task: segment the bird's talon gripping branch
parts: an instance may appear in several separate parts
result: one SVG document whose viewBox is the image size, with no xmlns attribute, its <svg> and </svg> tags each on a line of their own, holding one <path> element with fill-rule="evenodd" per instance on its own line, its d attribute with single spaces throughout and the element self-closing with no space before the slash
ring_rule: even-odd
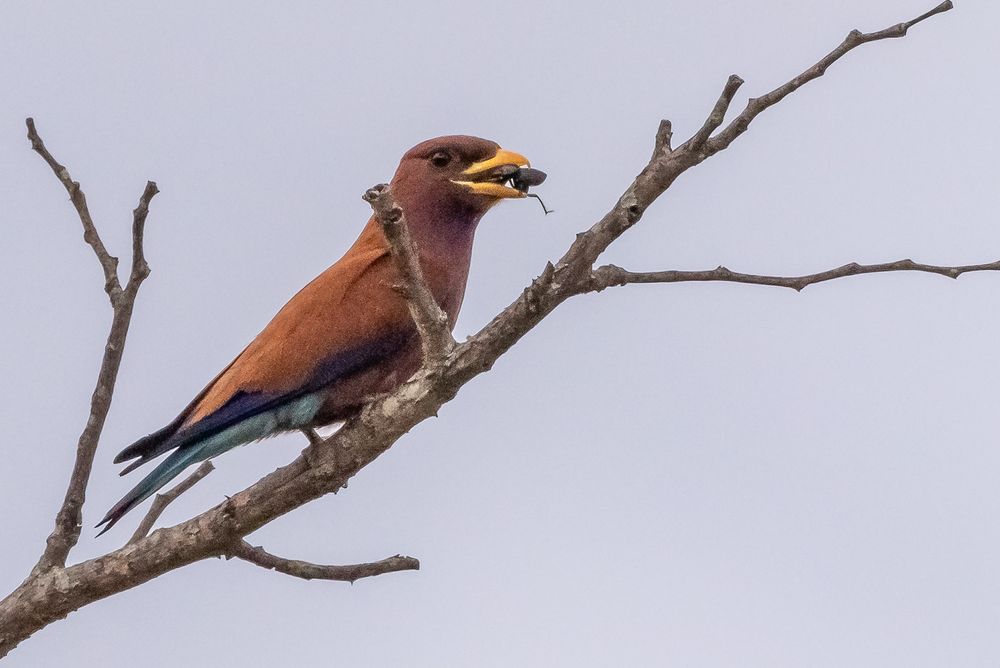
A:
<svg viewBox="0 0 1000 668">
<path fill-rule="evenodd" d="M 310 444 L 315 446 L 322 444 L 323 438 L 317 433 L 315 429 L 311 428 L 305 428 L 300 430 L 306 437 Z"/>
</svg>

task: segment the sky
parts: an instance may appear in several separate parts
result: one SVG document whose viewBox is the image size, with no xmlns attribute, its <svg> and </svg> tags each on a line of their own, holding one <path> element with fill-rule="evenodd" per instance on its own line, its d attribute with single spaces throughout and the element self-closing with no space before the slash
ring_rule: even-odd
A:
<svg viewBox="0 0 1000 668">
<path fill-rule="evenodd" d="M 284 516 L 249 538 L 276 554 L 323 563 L 370 561 L 400 553 L 420 558 L 422 569 L 349 583 L 300 581 L 236 561 L 204 561 L 82 609 L 36 634 L 6 659 L 10 666 L 345 665 L 362 666 L 996 666 L 1000 661 L 1000 446 L 997 442 L 998 275 L 941 276 L 895 274 L 855 277 L 795 291 L 731 284 L 632 286 L 576 298 L 556 311 L 450 403 L 352 480 L 348 489 Z M 130 535 L 138 514 L 98 539 L 92 526 L 131 485 L 111 462 L 120 448 L 165 424 L 247 343 L 294 292 L 343 253 L 370 215 L 361 192 L 391 177 L 400 156 L 417 142 L 441 134 L 475 133 L 526 155 L 550 177 L 538 191 L 555 213 L 546 217 L 533 201 L 504 202 L 480 224 L 458 338 L 475 332 L 611 206 L 648 158 L 658 121 L 670 117 L 679 140 L 699 127 L 731 72 L 747 80 L 733 108 L 783 82 L 835 47 L 850 29 L 877 30 L 928 11 L 935 0 L 786 0 L 671 2 L 410 3 L 3 3 L 0 7 L 0 306 L 1 590 L 15 588 L 38 557 L 64 492 L 111 316 L 98 267 L 61 185 L 26 142 L 23 118 L 33 116 L 48 147 L 82 185 L 107 246 L 127 258 L 131 212 L 147 178 L 160 185 L 146 228 L 151 275 L 140 294 L 113 405 L 95 463 L 77 561 L 116 548 Z M 968 0 L 893 41 L 864 46 L 758 120 L 732 147 L 684 175 L 603 258 L 634 270 L 729 268 L 753 273 L 806 274 L 853 261 L 988 262 L 1000 257 L 996 34 L 1000 5 Z M 163 523 L 183 521 L 295 457 L 305 442 L 299 434 L 238 449 L 216 460 L 217 470 L 167 510 Z"/>
</svg>

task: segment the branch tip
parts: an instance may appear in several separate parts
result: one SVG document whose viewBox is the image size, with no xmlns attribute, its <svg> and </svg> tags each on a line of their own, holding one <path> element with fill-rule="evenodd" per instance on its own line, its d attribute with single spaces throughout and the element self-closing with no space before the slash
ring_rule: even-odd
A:
<svg viewBox="0 0 1000 668">
<path fill-rule="evenodd" d="M 722 123 L 736 93 L 745 80 L 735 74 L 731 74 L 728 78 L 720 96 L 702 127 L 685 145 L 689 149 L 700 150 L 710 138 L 712 134 Z"/>
<path fill-rule="evenodd" d="M 237 558 L 263 568 L 306 580 L 321 579 L 321 580 L 354 582 L 360 579 L 395 572 L 420 569 L 420 561 L 412 557 L 397 555 L 375 562 L 346 565 L 324 565 L 279 557 L 268 552 L 261 547 L 252 545 L 245 540 L 241 539 L 236 541 L 226 555 L 226 558 Z"/>
<path fill-rule="evenodd" d="M 955 266 L 945 266 L 917 263 L 910 259 L 901 259 L 893 262 L 865 265 L 854 262 L 848 263 L 834 269 L 818 273 L 798 276 L 757 275 L 734 272 L 722 265 L 713 270 L 699 271 L 670 270 L 651 272 L 631 272 L 615 265 L 603 265 L 592 273 L 586 292 L 598 292 L 610 287 L 639 284 L 698 282 L 728 282 L 789 288 L 799 291 L 810 285 L 846 277 L 866 274 L 910 271 L 935 274 L 954 279 L 966 273 L 979 272 L 1000 272 L 1000 260 L 989 263 Z"/>
<path fill-rule="evenodd" d="M 953 8 L 953 3 L 947 0 L 931 10 L 913 19 L 876 32 L 864 33 L 856 29 L 851 31 L 841 44 L 811 67 L 782 85 L 766 94 L 757 98 L 752 98 L 744 110 L 725 127 L 719 134 L 707 141 L 706 148 L 709 155 L 727 148 L 735 139 L 746 131 L 750 123 L 762 112 L 780 101 L 806 83 L 823 75 L 830 66 L 850 51 L 863 44 L 884 39 L 899 38 L 905 36 L 908 28 L 933 16 Z M 700 139 L 704 133 L 700 131 L 693 139 L 692 146 L 698 149 L 699 145 L 695 138 Z"/>
<path fill-rule="evenodd" d="M 653 154 L 651 160 L 656 160 L 663 153 L 670 153 L 673 149 L 671 145 L 672 135 L 672 124 L 670 120 L 665 119 L 661 120 L 656 133 Z"/>
</svg>

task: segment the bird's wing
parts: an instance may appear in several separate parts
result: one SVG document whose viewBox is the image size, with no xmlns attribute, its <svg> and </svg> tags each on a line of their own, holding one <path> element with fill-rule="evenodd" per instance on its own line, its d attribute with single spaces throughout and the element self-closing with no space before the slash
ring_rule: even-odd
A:
<svg viewBox="0 0 1000 668">
<path fill-rule="evenodd" d="M 382 240 L 362 238 L 348 253 L 294 296 L 240 355 L 199 394 L 171 424 L 125 448 L 116 458 L 115 463 L 140 458 L 123 470 L 123 474 L 169 450 L 202 440 L 244 420 L 280 406 L 322 388 L 391 354 L 402 347 L 414 332 L 404 299 L 394 290 L 395 269 Z"/>
</svg>

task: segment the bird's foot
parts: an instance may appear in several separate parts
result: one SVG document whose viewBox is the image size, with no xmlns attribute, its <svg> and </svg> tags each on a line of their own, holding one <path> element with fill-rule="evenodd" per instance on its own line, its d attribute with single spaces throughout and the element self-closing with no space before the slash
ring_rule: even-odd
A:
<svg viewBox="0 0 1000 668">
<path fill-rule="evenodd" d="M 318 452 L 319 448 L 324 446 L 325 440 L 313 429 L 307 428 L 301 430 L 310 443 L 301 453 L 310 469 L 318 463 Z M 343 469 L 346 461 L 344 448 L 335 443 L 328 446 L 332 449 L 335 469 L 339 471 Z M 348 485 L 346 480 L 341 487 L 334 491 L 335 495 L 342 488 L 347 488 Z"/>
</svg>

